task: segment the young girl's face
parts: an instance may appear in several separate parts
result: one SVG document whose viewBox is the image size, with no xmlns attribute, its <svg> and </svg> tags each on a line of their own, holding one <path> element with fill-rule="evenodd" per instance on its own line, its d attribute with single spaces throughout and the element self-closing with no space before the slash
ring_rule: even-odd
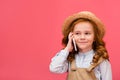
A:
<svg viewBox="0 0 120 80">
<path fill-rule="evenodd" d="M 78 47 L 79 51 L 84 52 L 86 52 L 92 49 L 92 45 L 94 40 L 94 32 L 92 24 L 89 22 L 81 22 L 77 23 L 74 27 L 73 32 L 75 41 Z"/>
</svg>

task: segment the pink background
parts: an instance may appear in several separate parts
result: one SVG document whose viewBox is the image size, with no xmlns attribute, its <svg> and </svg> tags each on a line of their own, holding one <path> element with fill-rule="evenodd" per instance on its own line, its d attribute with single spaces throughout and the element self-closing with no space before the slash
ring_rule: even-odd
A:
<svg viewBox="0 0 120 80">
<path fill-rule="evenodd" d="M 62 35 L 61 30 L 61 26 L 65 18 L 73 13 L 78 12 L 84 10 L 88 10 L 93 12 L 105 23 L 106 27 L 106 34 L 104 39 L 106 43 L 106 47 L 108 50 L 110 57 L 110 61 L 112 66 L 113 74 L 113 80 L 120 80 L 120 61 L 119 63 L 120 57 L 120 48 L 119 50 L 120 44 L 120 35 L 120 11 L 119 9 L 120 5 L 120 1 L 118 0 L 0 0 L 0 80 L 65 80 L 66 74 L 54 74 L 49 72 L 49 66 L 50 60 L 62 47 L 61 43 Z"/>
</svg>

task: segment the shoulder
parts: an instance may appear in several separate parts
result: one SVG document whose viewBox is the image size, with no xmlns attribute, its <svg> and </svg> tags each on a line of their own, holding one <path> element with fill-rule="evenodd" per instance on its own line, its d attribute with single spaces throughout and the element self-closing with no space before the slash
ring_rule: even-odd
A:
<svg viewBox="0 0 120 80">
<path fill-rule="evenodd" d="M 110 61 L 109 61 L 106 59 L 102 61 L 99 65 L 100 68 L 104 68 L 111 67 Z"/>
</svg>

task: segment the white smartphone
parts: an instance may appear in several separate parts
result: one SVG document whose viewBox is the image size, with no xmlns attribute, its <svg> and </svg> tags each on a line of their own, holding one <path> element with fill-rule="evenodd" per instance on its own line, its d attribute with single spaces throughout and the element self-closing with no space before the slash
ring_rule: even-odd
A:
<svg viewBox="0 0 120 80">
<path fill-rule="evenodd" d="M 74 39 L 73 37 L 73 44 L 75 51 L 77 51 L 77 47 Z"/>
</svg>

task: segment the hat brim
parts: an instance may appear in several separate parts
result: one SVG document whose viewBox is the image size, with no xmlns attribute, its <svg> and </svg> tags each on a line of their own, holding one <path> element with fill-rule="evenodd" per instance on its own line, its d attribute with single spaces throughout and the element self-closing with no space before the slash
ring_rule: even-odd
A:
<svg viewBox="0 0 120 80">
<path fill-rule="evenodd" d="M 67 30 L 73 21 L 74 21 L 80 18 L 84 18 L 92 21 L 96 24 L 100 32 L 102 38 L 104 36 L 105 32 L 105 27 L 102 21 L 92 13 L 88 11 L 81 11 L 83 12 L 76 13 L 71 16 L 68 17 L 64 22 L 62 27 L 62 31 L 63 35 L 65 35 Z"/>
</svg>

